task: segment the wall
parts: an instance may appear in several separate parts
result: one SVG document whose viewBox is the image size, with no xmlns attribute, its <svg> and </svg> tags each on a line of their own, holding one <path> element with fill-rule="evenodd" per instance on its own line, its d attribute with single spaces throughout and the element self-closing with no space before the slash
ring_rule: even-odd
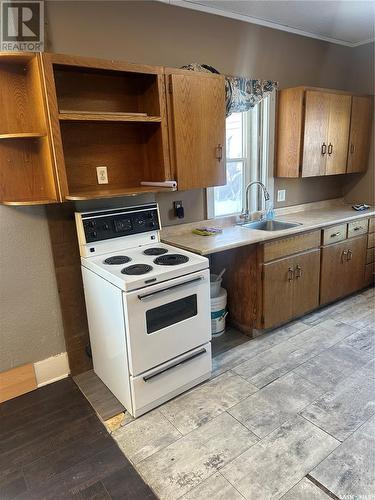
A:
<svg viewBox="0 0 375 500">
<path fill-rule="evenodd" d="M 355 63 L 357 70 L 368 63 L 368 54 L 360 52 L 363 59 L 357 61 L 351 49 L 250 24 L 154 2 L 77 2 L 55 1 L 46 3 L 47 37 L 50 51 L 107 58 L 114 58 L 149 64 L 176 66 L 195 61 L 209 63 L 224 73 L 279 80 L 281 87 L 305 84 L 340 88 L 357 83 L 348 78 Z M 1 242 L 0 295 L 0 371 L 19 364 L 43 359 L 65 349 L 45 211 L 43 207 L 20 208 L 0 207 Z M 291 204 L 340 196 L 345 191 L 355 193 L 349 180 L 341 177 L 323 179 L 277 180 L 276 185 L 287 189 L 287 203 Z M 205 194 L 202 189 L 191 192 L 157 195 L 164 225 L 179 222 L 173 217 L 172 208 L 173 200 L 183 199 L 187 215 L 183 223 L 205 218 Z M 136 203 L 136 198 L 111 200 L 111 204 Z M 102 201 L 100 207 L 110 203 Z"/>
<path fill-rule="evenodd" d="M 47 223 L 44 207 L 12 207 L 2 206 L 0 212 L 0 232 L 1 236 L 0 261 L 0 372 L 25 363 L 42 360 L 65 350 L 61 316 Z"/>
</svg>

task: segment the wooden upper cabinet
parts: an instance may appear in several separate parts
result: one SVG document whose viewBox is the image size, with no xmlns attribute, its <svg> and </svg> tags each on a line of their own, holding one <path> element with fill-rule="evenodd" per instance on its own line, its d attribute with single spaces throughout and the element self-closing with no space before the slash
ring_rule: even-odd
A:
<svg viewBox="0 0 375 500">
<path fill-rule="evenodd" d="M 44 86 L 41 70 L 41 59 L 39 54 L 29 53 L 0 53 L 0 203 L 14 205 L 26 205 L 54 203 L 61 200 L 59 186 L 56 174 L 55 161 L 52 145 Z"/>
<path fill-rule="evenodd" d="M 326 166 L 325 175 L 341 174 L 346 173 L 347 163 L 348 144 L 351 110 L 351 96 L 331 93 L 329 96 L 329 121 L 327 141 Z"/>
<path fill-rule="evenodd" d="M 177 179 L 178 189 L 185 190 L 222 185 L 226 184 L 225 153 L 225 94 L 224 77 L 215 75 L 198 74 L 186 71 L 175 71 L 167 69 L 166 81 L 170 146 L 172 175 Z"/>
<path fill-rule="evenodd" d="M 326 171 L 327 140 L 330 121 L 330 95 L 326 93 L 307 91 L 305 98 L 305 114 L 304 135 L 303 146 L 302 169 L 302 177 L 325 175 Z"/>
<path fill-rule="evenodd" d="M 373 98 L 369 96 L 360 97 L 356 96 L 353 96 L 352 101 L 352 105 L 350 131 L 347 173 L 353 173 L 366 171 L 369 154 L 371 132 L 372 126 L 373 104 Z"/>
<path fill-rule="evenodd" d="M 317 89 L 305 87 L 280 90 L 278 106 L 277 127 L 276 176 L 281 177 L 307 177 L 340 174 L 357 171 L 367 166 L 368 148 L 371 131 L 371 113 L 368 109 L 371 98 L 367 97 L 356 97 L 347 92 L 324 89 Z M 351 149 L 352 153 L 352 159 L 348 158 L 349 134 L 353 137 Z M 356 166 L 355 159 L 361 167 Z M 360 121 L 362 126 L 357 125 Z"/>
</svg>

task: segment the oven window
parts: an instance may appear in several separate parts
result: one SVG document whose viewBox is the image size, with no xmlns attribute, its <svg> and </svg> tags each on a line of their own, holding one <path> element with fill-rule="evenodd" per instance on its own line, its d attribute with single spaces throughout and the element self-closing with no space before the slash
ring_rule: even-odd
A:
<svg viewBox="0 0 375 500">
<path fill-rule="evenodd" d="M 180 322 L 189 318 L 197 315 L 197 295 L 195 294 L 190 296 L 168 303 L 147 311 L 146 313 L 147 335 L 169 326 Z"/>
</svg>

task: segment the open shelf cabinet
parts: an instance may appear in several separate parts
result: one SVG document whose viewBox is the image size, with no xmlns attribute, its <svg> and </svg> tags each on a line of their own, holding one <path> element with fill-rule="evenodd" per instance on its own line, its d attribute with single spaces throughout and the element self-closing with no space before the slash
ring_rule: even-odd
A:
<svg viewBox="0 0 375 500">
<path fill-rule="evenodd" d="M 52 203 L 61 200 L 57 182 L 51 140 L 41 67 L 40 55 L 30 53 L 6 54 L 0 53 L 0 110 L 1 115 L 0 126 L 0 202 L 6 204 L 31 204 Z"/>
<path fill-rule="evenodd" d="M 142 181 L 160 181 L 170 180 L 169 167 L 168 140 L 165 103 L 163 69 L 158 67 L 152 67 L 77 57 L 71 57 L 53 54 L 43 54 L 43 63 L 50 114 L 60 181 L 64 199 L 77 200 L 137 194 L 159 190 L 141 186 Z M 107 167 L 108 184 L 98 184 L 97 167 Z"/>
</svg>

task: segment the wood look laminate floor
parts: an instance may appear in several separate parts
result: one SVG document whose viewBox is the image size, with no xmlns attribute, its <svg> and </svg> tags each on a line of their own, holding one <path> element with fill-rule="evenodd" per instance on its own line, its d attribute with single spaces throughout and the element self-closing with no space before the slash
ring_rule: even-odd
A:
<svg viewBox="0 0 375 500">
<path fill-rule="evenodd" d="M 156 498 L 150 489 L 142 480 L 128 460 L 120 450 L 74 382 L 68 378 L 9 401 L 0 405 L 0 500 L 87 499 L 149 500 Z"/>
</svg>

